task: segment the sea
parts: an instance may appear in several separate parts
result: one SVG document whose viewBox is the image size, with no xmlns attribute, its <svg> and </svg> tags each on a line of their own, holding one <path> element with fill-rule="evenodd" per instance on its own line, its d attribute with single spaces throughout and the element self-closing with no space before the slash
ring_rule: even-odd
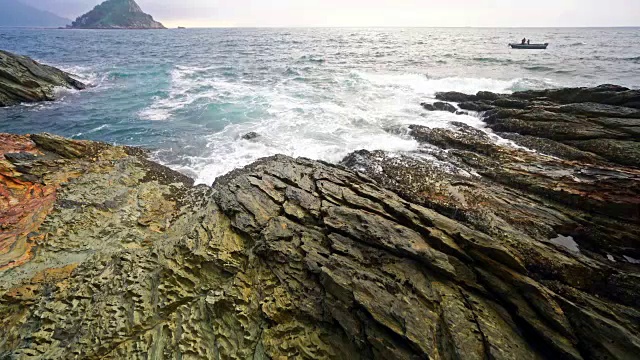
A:
<svg viewBox="0 0 640 360">
<path fill-rule="evenodd" d="M 403 130 L 412 123 L 441 128 L 449 126 L 451 121 L 461 121 L 482 129 L 484 125 L 478 114 L 460 115 L 422 110 L 420 102 L 433 102 L 436 91 L 455 91 L 473 93 L 482 90 L 504 93 L 526 90 L 611 83 L 634 88 L 640 88 L 640 28 L 334 28 L 256 29 L 247 28 L 134 31 L 67 30 L 0 28 L 0 49 L 22 54 L 72 73 L 92 87 L 84 91 L 58 90 L 58 101 L 34 105 L 23 105 L 0 109 L 0 132 L 23 133 L 49 132 L 76 139 L 96 140 L 113 144 L 139 146 L 149 149 L 153 159 L 193 178 L 199 183 L 211 184 L 217 177 L 266 156 L 279 154 L 338 162 L 355 149 L 384 150 L 396 153 L 414 153 L 420 146 Z M 511 50 L 507 43 L 520 41 L 524 36 L 533 43 L 550 43 L 548 50 Z M 251 131 L 259 134 L 257 138 L 247 140 L 242 137 Z"/>
</svg>

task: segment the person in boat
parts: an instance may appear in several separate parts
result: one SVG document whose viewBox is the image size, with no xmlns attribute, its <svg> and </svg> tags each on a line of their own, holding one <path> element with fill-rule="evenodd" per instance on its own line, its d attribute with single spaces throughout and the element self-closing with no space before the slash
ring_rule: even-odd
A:
<svg viewBox="0 0 640 360">
<path fill-rule="evenodd" d="M 523 46 L 526 42 L 526 38 L 523 38 L 522 40 L 522 44 Z"/>
<path fill-rule="evenodd" d="M 527 45 L 530 45 L 530 39 L 527 40 Z"/>
</svg>

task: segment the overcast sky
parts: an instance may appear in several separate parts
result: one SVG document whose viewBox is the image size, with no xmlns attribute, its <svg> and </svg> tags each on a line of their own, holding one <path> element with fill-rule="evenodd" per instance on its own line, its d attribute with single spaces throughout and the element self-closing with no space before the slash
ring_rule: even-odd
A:
<svg viewBox="0 0 640 360">
<path fill-rule="evenodd" d="M 278 27 L 311 26 L 516 26 L 640 26 L 640 0 L 517 0 L 136 0 L 143 9 L 168 26 L 210 27 L 217 26 L 274 26 Z M 22 0 L 72 19 L 93 8 L 101 0 Z"/>
</svg>

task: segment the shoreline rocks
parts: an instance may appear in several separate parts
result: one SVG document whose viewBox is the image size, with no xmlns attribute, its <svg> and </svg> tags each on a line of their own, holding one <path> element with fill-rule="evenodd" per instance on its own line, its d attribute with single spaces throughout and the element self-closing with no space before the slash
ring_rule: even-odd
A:
<svg viewBox="0 0 640 360">
<path fill-rule="evenodd" d="M 412 359 L 422 358 L 509 359 L 563 358 L 568 359 L 633 358 L 640 350 L 640 266 L 627 259 L 640 259 L 640 169 L 573 146 L 570 139 L 563 142 L 513 132 L 511 140 L 539 146 L 539 152 L 497 143 L 492 135 L 457 122 L 448 130 L 412 125 L 409 134 L 425 145 L 421 153 L 403 155 L 363 150 L 351 154 L 340 165 L 283 156 L 268 157 L 219 178 L 212 186 L 193 186 L 193 180 L 147 160 L 144 150 L 66 139 L 47 134 L 25 136 L 0 134 L 0 339 L 0 357 L 64 358 L 70 354 L 80 358 L 143 358 L 153 353 L 171 357 L 231 358 Z M 603 118 L 565 112 L 562 121 L 593 125 L 582 130 L 595 132 Z M 495 112 L 506 111 L 495 103 L 514 96 L 481 94 L 475 97 Z M 512 113 L 524 121 L 543 126 L 539 109 Z M 567 237 L 578 249 L 567 249 L 554 240 Z M 535 98 L 546 110 L 559 104 Z"/>
<path fill-rule="evenodd" d="M 476 95 L 467 95 L 459 93 L 438 93 L 435 97 L 441 100 L 458 102 L 461 109 L 483 112 L 483 118 L 488 128 L 498 133 L 516 134 L 529 138 L 527 144 L 533 148 L 548 148 L 555 143 L 557 148 L 568 146 L 582 152 L 588 152 L 612 162 L 640 168 L 640 91 L 612 85 L 602 85 L 594 88 L 574 88 L 551 90 L 518 92 L 510 95 L 500 95 L 481 92 Z M 538 139 L 546 144 L 534 145 L 532 139 Z M 516 143 L 523 138 L 517 136 Z"/>
<path fill-rule="evenodd" d="M 79 81 L 72 78 L 71 75 L 53 67 L 36 62 L 25 56 L 21 56 L 0 50 L 0 107 L 12 106 L 22 103 L 30 103 L 44 101 L 51 101 L 55 100 L 55 87 L 61 87 L 71 89 L 80 90 L 85 89 L 86 85 Z"/>
</svg>

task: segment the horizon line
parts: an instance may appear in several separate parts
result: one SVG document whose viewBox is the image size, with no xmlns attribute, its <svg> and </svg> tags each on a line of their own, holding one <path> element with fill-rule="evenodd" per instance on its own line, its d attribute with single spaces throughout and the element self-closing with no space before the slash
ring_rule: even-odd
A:
<svg viewBox="0 0 640 360">
<path fill-rule="evenodd" d="M 436 29 L 440 28 L 459 29 L 595 29 L 618 28 L 640 28 L 640 25 L 616 25 L 578 26 L 401 26 L 381 25 L 359 26 L 318 26 L 314 25 L 304 26 L 217 26 L 195 26 L 185 27 L 181 30 L 196 29 L 341 29 L 339 28 L 350 29 L 381 28 L 410 29 Z M 178 29 L 178 26 L 168 27 L 165 29 L 69 29 L 52 26 L 6 26 L 0 25 L 0 28 L 40 29 L 69 30 L 167 30 Z"/>
</svg>

